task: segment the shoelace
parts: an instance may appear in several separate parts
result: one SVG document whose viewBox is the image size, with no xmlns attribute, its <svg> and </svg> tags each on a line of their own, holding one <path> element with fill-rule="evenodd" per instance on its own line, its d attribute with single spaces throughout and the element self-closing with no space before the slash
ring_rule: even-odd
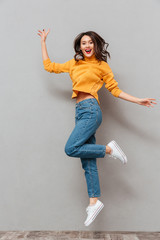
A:
<svg viewBox="0 0 160 240">
<path fill-rule="evenodd" d="M 94 208 L 92 206 L 88 206 L 86 209 L 87 215 L 90 210 L 94 211 Z"/>
<path fill-rule="evenodd" d="M 111 155 L 108 156 L 111 157 L 115 159 L 117 159 L 115 156 Z"/>
<path fill-rule="evenodd" d="M 89 207 L 86 209 L 87 215 L 89 211 L 94 211 L 94 208 L 90 207 Z"/>
</svg>

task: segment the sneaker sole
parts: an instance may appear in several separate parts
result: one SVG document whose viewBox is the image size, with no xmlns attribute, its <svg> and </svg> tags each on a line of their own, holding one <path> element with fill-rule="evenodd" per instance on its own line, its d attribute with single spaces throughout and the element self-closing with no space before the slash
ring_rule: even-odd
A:
<svg viewBox="0 0 160 240">
<path fill-rule="evenodd" d="M 118 144 L 113 140 L 112 142 L 117 149 L 121 154 L 123 156 L 124 162 L 122 163 L 126 164 L 127 162 L 127 157 L 126 156 Z"/>
<path fill-rule="evenodd" d="M 85 224 L 84 222 L 85 226 L 89 226 L 95 219 L 98 214 L 99 214 L 102 209 L 103 209 L 104 205 L 102 202 L 101 204 L 97 209 L 95 213 L 94 211 L 94 213 L 86 223 Z"/>
</svg>

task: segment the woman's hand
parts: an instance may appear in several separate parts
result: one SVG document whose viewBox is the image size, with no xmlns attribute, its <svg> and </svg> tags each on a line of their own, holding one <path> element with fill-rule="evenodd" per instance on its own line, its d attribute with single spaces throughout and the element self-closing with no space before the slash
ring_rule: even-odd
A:
<svg viewBox="0 0 160 240">
<path fill-rule="evenodd" d="M 40 37 L 41 35 L 41 41 L 44 41 L 45 42 L 48 34 L 50 31 L 50 30 L 49 28 L 46 34 L 45 29 L 43 29 L 43 31 L 38 30 L 39 33 L 37 33 Z"/>
<path fill-rule="evenodd" d="M 142 98 L 144 99 L 140 99 L 136 102 L 140 105 L 143 105 L 149 107 L 151 106 L 152 107 L 154 106 L 151 104 L 158 104 L 152 100 L 157 100 L 153 98 Z"/>
</svg>

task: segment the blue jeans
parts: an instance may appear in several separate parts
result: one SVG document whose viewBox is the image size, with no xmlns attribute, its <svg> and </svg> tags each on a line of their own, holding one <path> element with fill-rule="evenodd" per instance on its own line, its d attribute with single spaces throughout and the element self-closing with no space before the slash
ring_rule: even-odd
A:
<svg viewBox="0 0 160 240">
<path fill-rule="evenodd" d="M 89 197 L 100 197 L 101 194 L 99 180 L 96 158 L 101 158 L 105 157 L 106 151 L 106 145 L 100 145 L 96 144 L 95 134 L 102 121 L 102 113 L 99 104 L 95 98 L 89 98 L 76 103 L 75 110 L 75 126 L 65 146 L 65 152 L 68 156 L 72 157 L 76 157 L 81 159 L 82 167 L 85 172 L 85 176 L 87 184 L 87 188 Z"/>
</svg>

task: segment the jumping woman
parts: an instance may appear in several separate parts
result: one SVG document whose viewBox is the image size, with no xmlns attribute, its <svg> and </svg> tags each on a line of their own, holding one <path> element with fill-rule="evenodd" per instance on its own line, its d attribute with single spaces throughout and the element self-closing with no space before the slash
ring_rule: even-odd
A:
<svg viewBox="0 0 160 240">
<path fill-rule="evenodd" d="M 156 103 L 154 98 L 137 98 L 126 93 L 119 89 L 118 83 L 115 79 L 112 71 L 107 62 L 107 57 L 110 57 L 110 53 L 107 50 L 108 45 L 103 38 L 93 31 L 82 32 L 74 39 L 74 47 L 75 53 L 74 58 L 64 63 L 51 62 L 47 52 L 46 43 L 46 39 L 50 29 L 46 33 L 44 28 L 43 31 L 38 30 L 38 34 L 41 38 L 42 55 L 44 68 L 47 71 L 57 73 L 68 72 L 73 84 L 72 90 L 73 90 L 72 98 L 76 98 L 75 111 L 75 126 L 65 146 L 65 152 L 68 156 L 81 159 L 82 167 L 84 170 L 86 180 L 89 199 L 89 204 L 86 209 L 87 215 L 86 221 L 84 222 L 85 226 L 89 226 L 94 220 L 105 205 L 98 199 L 101 195 L 98 172 L 96 160 L 98 158 L 103 158 L 107 155 L 116 159 L 119 159 L 123 164 L 127 164 L 127 157 L 118 144 L 113 140 L 106 145 L 100 145 L 96 144 L 95 134 L 102 121 L 102 114 L 97 92 L 101 89 L 104 83 L 109 92 L 115 97 L 141 105 L 149 107 Z"/>
</svg>

